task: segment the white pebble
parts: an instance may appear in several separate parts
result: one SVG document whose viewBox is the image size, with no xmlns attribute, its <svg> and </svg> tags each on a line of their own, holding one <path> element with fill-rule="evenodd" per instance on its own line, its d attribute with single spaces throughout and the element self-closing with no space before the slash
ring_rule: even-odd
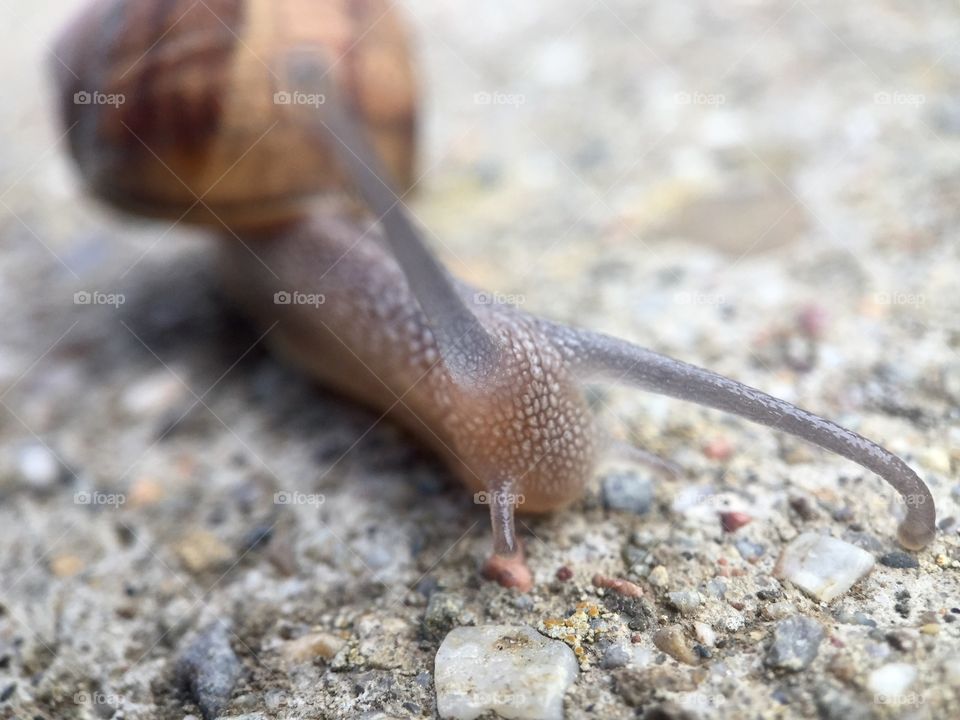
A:
<svg viewBox="0 0 960 720">
<path fill-rule="evenodd" d="M 695 634 L 700 643 L 707 647 L 713 647 L 716 641 L 716 633 L 709 624 L 701 622 L 694 622 L 694 628 Z"/>
<path fill-rule="evenodd" d="M 846 592 L 873 568 L 875 560 L 871 554 L 851 544 L 828 536 L 808 532 L 800 535 L 784 548 L 774 572 L 776 577 L 788 580 L 816 600 L 829 602 Z"/>
<path fill-rule="evenodd" d="M 120 399 L 124 409 L 132 415 L 141 416 L 156 415 L 174 406 L 186 393 L 186 386 L 171 372 L 164 369 L 139 380 L 127 388 Z"/>
<path fill-rule="evenodd" d="M 869 689 L 876 694 L 891 697 L 903 695 L 915 681 L 918 673 L 916 666 L 905 663 L 889 663 L 871 672 L 867 681 Z"/>
<path fill-rule="evenodd" d="M 20 450 L 17 463 L 18 471 L 22 481 L 33 488 L 42 490 L 49 489 L 61 478 L 64 468 L 50 449 L 39 443 L 31 443 Z"/>
<path fill-rule="evenodd" d="M 743 614 L 732 610 L 721 615 L 719 623 L 723 630 L 733 633 L 738 632 L 744 628 L 746 624 L 746 620 Z"/>
<path fill-rule="evenodd" d="M 578 663 L 572 650 L 562 642 L 546 638 L 528 626 L 487 625 L 455 628 L 446 636 L 437 653 L 435 663 L 435 678 L 438 711 L 441 717 L 459 720 L 471 720 L 493 710 L 504 718 L 535 720 L 563 720 L 563 695 L 578 676 Z"/>
</svg>

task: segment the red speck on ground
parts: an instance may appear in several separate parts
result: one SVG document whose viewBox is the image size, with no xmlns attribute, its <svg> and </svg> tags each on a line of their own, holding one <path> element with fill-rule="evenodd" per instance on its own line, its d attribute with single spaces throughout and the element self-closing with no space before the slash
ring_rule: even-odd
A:
<svg viewBox="0 0 960 720">
<path fill-rule="evenodd" d="M 724 531 L 731 533 L 746 525 L 752 521 L 752 517 L 746 513 L 734 511 L 720 513 L 721 524 Z"/>
</svg>

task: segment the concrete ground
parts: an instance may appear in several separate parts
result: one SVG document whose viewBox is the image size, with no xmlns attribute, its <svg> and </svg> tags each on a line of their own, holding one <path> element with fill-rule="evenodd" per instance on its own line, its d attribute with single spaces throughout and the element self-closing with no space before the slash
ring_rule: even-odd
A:
<svg viewBox="0 0 960 720">
<path fill-rule="evenodd" d="M 850 591 L 826 604 L 771 576 L 782 549 L 804 530 L 831 534 L 893 563 L 896 504 L 887 486 L 860 468 L 776 433 L 697 407 L 616 388 L 597 392 L 596 411 L 612 431 L 681 464 L 685 479 L 656 481 L 647 512 L 613 511 L 599 476 L 581 502 L 554 516 L 523 520 L 536 590 L 522 597 L 477 577 L 491 539 L 485 515 L 438 461 L 390 423 L 314 385 L 277 361 L 218 293 L 213 247 L 198 231 L 115 216 L 83 195 L 67 159 L 45 72 L 49 40 L 77 1 L 0 5 L 0 317 L 0 718 L 184 718 L 202 711 L 180 677 L 177 659 L 211 621 L 222 620 L 229 654 L 241 664 L 224 718 L 435 718 L 434 657 L 445 632 L 456 625 L 514 623 L 539 627 L 587 602 L 604 608 L 604 625 L 583 644 L 586 662 L 565 700 L 566 718 L 947 718 L 960 716 L 960 292 L 960 12 L 952 2 L 820 1 L 549 2 L 404 0 L 423 74 L 422 180 L 409 204 L 454 273 L 552 318 L 614 333 L 750 383 L 852 427 L 900 454 L 929 482 L 942 532 L 909 568 L 878 565 Z M 814 619 L 826 634 L 813 656 L 794 672 L 770 665 L 769 648 L 783 616 Z M 631 602 L 591 584 L 597 573 L 629 579 L 645 591 Z M 675 592 L 699 593 L 700 605 L 682 613 Z M 722 512 L 750 521 L 734 532 L 723 531 Z M 615 663 L 607 653 L 616 642 L 630 651 Z"/>
</svg>

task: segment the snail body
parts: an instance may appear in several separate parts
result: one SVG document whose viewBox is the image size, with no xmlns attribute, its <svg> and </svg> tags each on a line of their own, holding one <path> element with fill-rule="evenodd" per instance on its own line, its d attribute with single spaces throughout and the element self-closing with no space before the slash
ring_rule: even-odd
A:
<svg viewBox="0 0 960 720">
<path fill-rule="evenodd" d="M 175 0 L 97 0 L 58 46 L 80 69 L 60 81 L 71 145 L 82 174 L 97 194 L 120 207 L 158 216 L 224 225 L 219 253 L 226 286 L 237 303 L 265 329 L 278 352 L 322 382 L 398 419 L 444 456 L 468 488 L 489 506 L 494 543 L 484 574 L 508 586 L 529 589 L 533 581 L 514 531 L 514 513 L 554 511 L 578 499 L 611 443 L 592 419 L 582 388 L 591 381 L 626 384 L 726 411 L 797 436 L 839 454 L 880 475 L 901 494 L 907 511 L 897 537 L 911 550 L 926 546 L 935 535 L 935 508 L 928 488 L 900 458 L 856 433 L 741 383 L 609 336 L 564 326 L 498 303 L 478 303 L 475 290 L 451 278 L 427 247 L 395 191 L 411 185 L 415 88 L 403 31 L 392 19 L 368 41 L 378 23 L 368 20 L 383 0 L 213 2 L 266 62 L 265 74 L 216 25 L 170 21 Z M 117 45 L 110 36 L 90 47 L 109 24 L 160 16 L 159 29 Z M 71 105 L 67 99 L 80 85 L 101 82 L 97 91 L 130 93 L 124 106 Z M 322 103 L 285 105 L 266 100 L 279 91 L 324 98 Z M 123 72 L 114 66 L 154 38 L 142 62 Z M 342 200 L 343 191 L 359 195 L 364 213 Z M 362 68 L 344 76 L 337 67 Z M 321 203 L 317 195 L 340 191 Z M 278 127 L 285 138 L 269 140 Z M 169 108 L 185 103 L 179 115 Z"/>
<path fill-rule="evenodd" d="M 442 456 L 472 493 L 493 492 L 492 476 L 521 479 L 523 499 L 519 511 L 542 512 L 559 509 L 577 499 L 592 474 L 599 450 L 582 386 L 571 373 L 558 349 L 543 339 L 544 329 L 539 320 L 504 304 L 478 306 L 481 324 L 497 337 L 503 365 L 481 391 L 456 382 L 447 371 L 429 321 L 405 279 L 404 272 L 368 224 L 344 216 L 317 214 L 259 247 L 255 256 L 228 237 L 218 244 L 228 294 L 264 329 L 273 327 L 267 338 L 278 352 L 327 386 L 334 387 L 380 412 L 386 411 Z M 461 294 L 468 303 L 476 291 L 460 284 Z"/>
</svg>

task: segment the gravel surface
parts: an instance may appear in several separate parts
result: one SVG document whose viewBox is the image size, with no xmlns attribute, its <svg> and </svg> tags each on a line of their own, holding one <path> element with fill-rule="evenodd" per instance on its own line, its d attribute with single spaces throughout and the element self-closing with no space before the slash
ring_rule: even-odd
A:
<svg viewBox="0 0 960 720">
<path fill-rule="evenodd" d="M 566 718 L 960 718 L 960 241 L 960 12 L 953 3 L 873 1 L 511 2 L 405 1 L 424 75 L 423 178 L 409 202 L 441 256 L 458 275 L 550 317 L 613 333 L 748 382 L 844 423 L 901 454 L 932 487 L 942 533 L 920 554 L 898 552 L 893 491 L 857 466 L 765 429 L 690 405 L 620 389 L 598 389 L 593 404 L 612 433 L 677 462 L 686 476 L 667 482 L 623 463 L 605 466 L 582 500 L 566 511 L 521 523 L 537 587 L 521 596 L 477 577 L 491 539 L 485 514 L 439 462 L 393 425 L 298 376 L 267 353 L 259 337 L 219 296 L 213 246 L 198 231 L 118 217 L 83 196 L 66 158 L 45 75 L 46 46 L 76 0 L 0 4 L 0 138 L 0 687 L 0 718 L 182 720 L 218 712 L 225 718 L 436 718 L 435 658 L 443 638 L 460 626 L 524 626 L 572 647 L 580 667 L 563 703 Z M 823 601 L 774 570 L 783 549 L 803 533 L 827 534 L 878 561 L 847 590 Z M 510 693 L 488 703 L 509 717 Z"/>
</svg>

